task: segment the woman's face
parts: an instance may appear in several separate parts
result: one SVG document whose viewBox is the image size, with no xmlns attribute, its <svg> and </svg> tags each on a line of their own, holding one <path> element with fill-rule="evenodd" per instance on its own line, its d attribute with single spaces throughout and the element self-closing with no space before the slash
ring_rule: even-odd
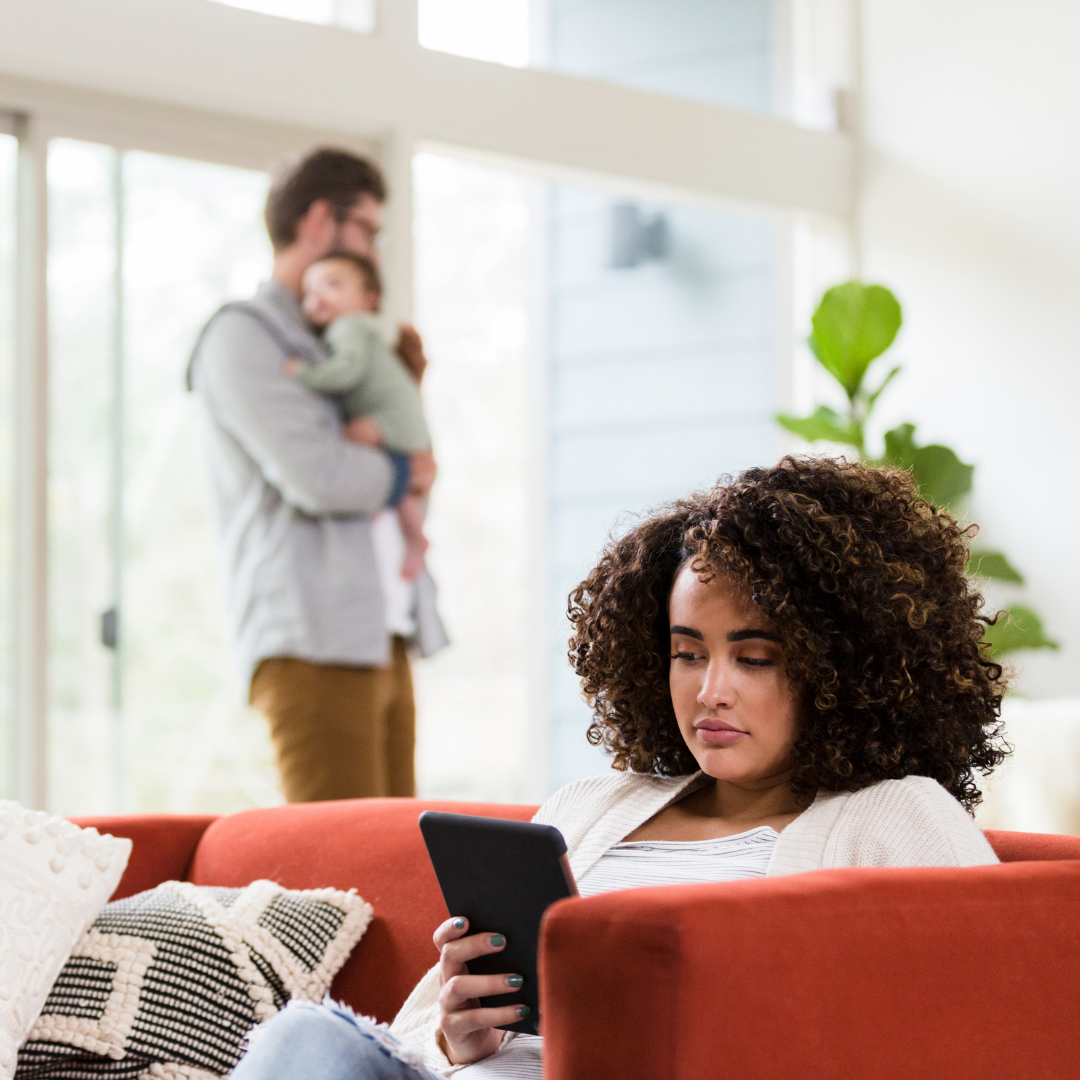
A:
<svg viewBox="0 0 1080 1080">
<path fill-rule="evenodd" d="M 720 574 L 704 585 L 687 563 L 676 576 L 669 603 L 671 638 L 670 690 L 675 714 L 684 740 L 703 771 L 714 778 L 746 786 L 770 786 L 790 771 L 792 749 L 798 733 L 799 703 L 783 665 L 783 647 L 771 622 Z"/>
</svg>

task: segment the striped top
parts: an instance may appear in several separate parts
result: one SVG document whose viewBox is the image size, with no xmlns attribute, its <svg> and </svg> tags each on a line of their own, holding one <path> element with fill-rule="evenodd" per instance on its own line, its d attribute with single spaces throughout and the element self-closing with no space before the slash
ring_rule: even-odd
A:
<svg viewBox="0 0 1080 1080">
<path fill-rule="evenodd" d="M 779 834 L 769 826 L 762 826 L 736 835 L 700 841 L 642 841 L 617 843 L 609 847 L 577 883 L 579 894 L 584 897 L 629 888 L 686 884 L 701 884 L 765 876 Z M 454 1073 L 461 1080 L 543 1080 L 542 1037 L 517 1035 L 492 1056 Z"/>
<path fill-rule="evenodd" d="M 765 876 L 774 847 L 779 834 L 769 826 L 761 826 L 736 835 L 700 841 L 642 841 L 618 843 L 609 848 L 578 882 L 579 894 L 584 897 L 621 889 L 662 885 L 697 884 Z"/>
</svg>

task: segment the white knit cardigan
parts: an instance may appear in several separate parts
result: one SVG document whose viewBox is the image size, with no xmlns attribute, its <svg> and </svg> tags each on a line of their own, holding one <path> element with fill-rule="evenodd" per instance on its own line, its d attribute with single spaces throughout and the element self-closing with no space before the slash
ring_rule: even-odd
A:
<svg viewBox="0 0 1080 1080">
<path fill-rule="evenodd" d="M 972 866 L 999 862 L 992 848 L 962 806 L 939 783 L 927 777 L 913 776 L 881 782 L 855 793 L 819 793 L 809 808 L 782 830 L 775 846 L 766 875 L 777 876 L 812 870 L 843 867 Z M 710 781 L 702 772 L 688 777 L 664 778 L 616 771 L 568 784 L 543 803 L 533 820 L 559 828 L 565 838 L 572 872 L 579 880 L 608 849 L 684 794 Z M 432 968 L 414 989 L 390 1027 L 396 1037 L 422 1050 L 427 1067 L 447 1075 L 456 1071 L 438 1046 L 438 966 Z"/>
</svg>

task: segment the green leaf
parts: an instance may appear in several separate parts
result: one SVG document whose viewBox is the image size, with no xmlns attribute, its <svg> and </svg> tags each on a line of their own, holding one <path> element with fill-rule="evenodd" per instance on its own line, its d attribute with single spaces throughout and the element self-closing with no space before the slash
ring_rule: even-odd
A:
<svg viewBox="0 0 1080 1080">
<path fill-rule="evenodd" d="M 999 552 L 985 551 L 972 551 L 966 569 L 967 575 L 1020 584 L 1024 584 L 1024 579 L 1020 572 L 1010 563 L 1005 555 Z"/>
<path fill-rule="evenodd" d="M 1041 619 L 1032 609 L 1022 606 L 1015 606 L 1008 610 L 999 612 L 997 624 L 985 628 L 984 640 L 988 643 L 990 653 L 995 658 L 1023 649 L 1037 649 L 1042 648 L 1059 649 L 1059 644 L 1045 636 Z"/>
<path fill-rule="evenodd" d="M 783 427 L 811 443 L 822 440 L 850 445 L 860 449 L 863 445 L 863 434 L 859 425 L 827 406 L 820 405 L 810 417 L 799 418 L 778 414 L 776 419 Z"/>
<path fill-rule="evenodd" d="M 812 319 L 813 332 L 810 343 L 816 357 L 844 388 L 850 398 L 855 398 L 869 365 L 893 343 L 902 322 L 901 305 L 889 290 L 879 285 L 866 285 L 857 281 L 850 281 L 826 291 Z"/>
<path fill-rule="evenodd" d="M 910 469 L 913 464 L 916 447 L 914 441 L 915 424 L 904 423 L 886 432 L 884 436 L 885 452 L 884 458 L 886 462 L 895 466 Z"/>
<path fill-rule="evenodd" d="M 912 472 L 922 496 L 938 507 L 953 507 L 971 490 L 974 466 L 963 463 L 951 449 L 937 444 L 920 447 L 914 443 L 915 424 L 905 423 L 885 434 L 885 459 L 889 464 L 907 469 Z"/>
<path fill-rule="evenodd" d="M 914 463 L 911 469 L 922 495 L 938 507 L 954 507 L 971 490 L 974 466 L 963 463 L 951 449 L 940 445 L 932 444 L 916 450 Z"/>
</svg>

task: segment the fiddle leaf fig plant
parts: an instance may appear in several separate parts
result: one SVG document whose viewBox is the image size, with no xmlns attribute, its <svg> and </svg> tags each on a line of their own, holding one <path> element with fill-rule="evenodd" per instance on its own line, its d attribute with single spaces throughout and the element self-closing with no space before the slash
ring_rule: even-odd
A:
<svg viewBox="0 0 1080 1080">
<path fill-rule="evenodd" d="M 875 457 L 867 451 L 867 424 L 882 393 L 900 373 L 901 365 L 894 365 L 871 391 L 866 386 L 871 367 L 892 345 L 902 324 L 902 308 L 891 291 L 880 285 L 850 281 L 826 290 L 813 316 L 808 345 L 819 363 L 837 382 L 848 400 L 843 412 L 822 403 L 808 417 L 776 416 L 786 430 L 811 443 L 824 441 L 852 447 L 867 463 L 904 468 L 912 473 L 921 494 L 928 502 L 961 515 L 963 501 L 973 488 L 974 466 L 963 462 L 951 448 L 937 444 L 918 445 L 915 423 L 903 423 L 884 433 L 882 456 Z M 1029 607 L 1015 605 L 1000 613 L 997 624 L 987 627 L 985 638 L 990 654 L 996 658 L 1021 649 L 1058 648 L 1058 644 L 1045 635 L 1040 617 Z M 1024 578 L 1001 552 L 973 549 L 967 568 L 968 575 L 1012 585 L 1024 585 Z"/>
</svg>

